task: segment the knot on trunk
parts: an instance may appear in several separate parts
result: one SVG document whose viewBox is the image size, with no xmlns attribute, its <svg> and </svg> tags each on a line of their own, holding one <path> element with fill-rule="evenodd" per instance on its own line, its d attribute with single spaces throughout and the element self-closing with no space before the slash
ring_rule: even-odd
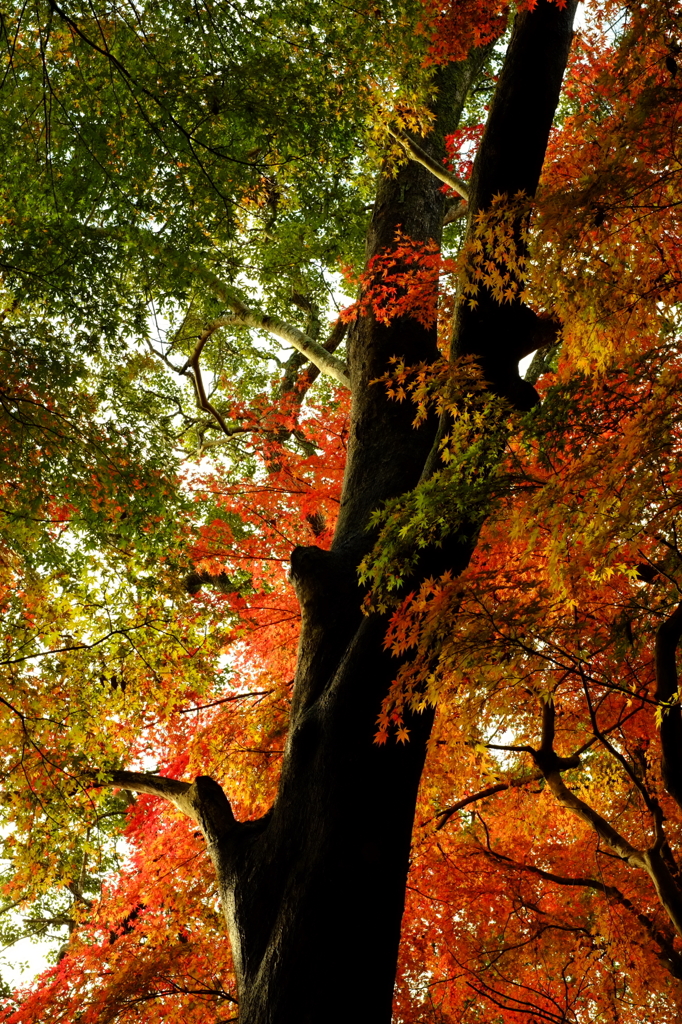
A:
<svg viewBox="0 0 682 1024">
<path fill-rule="evenodd" d="M 478 360 L 484 377 L 494 393 L 506 399 L 518 410 L 527 411 L 540 402 L 537 391 L 530 382 L 520 377 L 518 370 L 519 361 L 531 353 L 555 344 L 560 335 L 561 325 L 557 318 L 539 315 L 519 300 L 511 304 L 500 304 L 489 292 L 481 291 L 476 308 L 463 307 L 459 312 L 460 334 L 456 347 L 461 354 L 473 354 Z"/>
<path fill-rule="evenodd" d="M 580 756 L 576 753 L 566 757 L 557 756 L 554 747 L 556 710 L 552 696 L 542 701 L 542 737 L 539 749 L 529 748 L 533 760 L 546 779 L 552 775 L 573 768 L 579 767 L 581 763 Z"/>
<path fill-rule="evenodd" d="M 349 598 L 357 595 L 358 587 L 355 568 L 339 555 L 333 552 L 324 550 L 316 546 L 299 546 L 294 549 L 290 558 L 291 578 L 301 609 L 304 628 L 324 626 L 338 617 Z M 359 605 L 359 598 L 353 603 Z"/>
</svg>

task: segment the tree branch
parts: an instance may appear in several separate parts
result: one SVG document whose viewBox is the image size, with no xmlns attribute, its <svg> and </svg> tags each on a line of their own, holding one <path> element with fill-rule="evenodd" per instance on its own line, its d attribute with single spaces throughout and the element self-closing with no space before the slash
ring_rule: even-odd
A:
<svg viewBox="0 0 682 1024">
<path fill-rule="evenodd" d="M 221 317 L 211 323 L 198 337 L 197 343 L 192 354 L 179 372 L 190 376 L 194 387 L 198 407 L 207 412 L 216 420 L 224 434 L 229 437 L 239 433 L 245 433 L 245 428 L 238 426 L 230 426 L 208 398 L 205 389 L 199 361 L 203 349 L 209 337 L 219 328 L 236 322 L 236 318 L 231 317 Z"/>
<path fill-rule="evenodd" d="M 404 148 L 410 158 L 427 169 L 437 178 L 452 188 L 466 201 L 470 195 L 467 184 L 448 171 L 434 159 L 403 131 L 388 126 L 388 130 L 391 136 L 397 140 Z"/>
<path fill-rule="evenodd" d="M 210 847 L 215 848 L 221 839 L 238 824 L 235 819 L 229 802 L 220 785 L 208 776 L 198 776 L 192 784 L 150 773 L 139 773 L 120 770 L 109 772 L 109 780 L 95 782 L 97 786 L 112 786 L 131 791 L 162 797 L 199 825 Z"/>
<path fill-rule="evenodd" d="M 568 789 L 561 776 L 562 771 L 579 765 L 580 761 L 578 755 L 568 758 L 559 758 L 553 748 L 555 729 L 555 706 L 551 698 L 542 703 L 542 737 L 540 747 L 532 753 L 533 759 L 545 778 L 550 789 L 559 803 L 576 814 L 589 824 L 600 837 L 618 856 L 632 866 L 647 869 L 643 853 L 634 847 L 623 837 L 597 812 Z"/>
<path fill-rule="evenodd" d="M 649 792 L 626 757 L 618 751 L 602 732 L 598 725 L 598 721 L 583 668 L 580 665 L 579 669 L 594 735 L 621 766 L 641 796 L 654 821 L 657 844 L 661 846 L 665 840 L 663 828 L 663 813 L 659 803 Z"/>
<path fill-rule="evenodd" d="M 634 915 L 660 950 L 658 957 L 666 963 L 674 977 L 682 979 L 682 956 L 671 943 L 655 926 L 652 920 L 646 915 L 638 911 L 634 904 L 617 887 L 606 884 L 599 880 L 586 877 L 572 877 L 559 875 L 531 865 L 521 863 L 490 849 L 481 848 L 484 855 L 503 862 L 516 870 L 528 872 L 558 885 L 590 888 L 602 893 L 625 908 Z"/>
<path fill-rule="evenodd" d="M 494 197 L 505 196 L 511 201 L 522 194 L 531 199 L 536 193 L 572 39 L 576 1 L 570 0 L 560 6 L 547 0 L 542 0 L 517 14 L 470 181 L 468 241 L 474 241 L 480 226 L 479 214 L 488 215 L 493 210 Z M 524 301 L 522 275 L 508 269 L 505 257 L 497 257 L 496 244 L 484 240 L 485 259 L 503 274 L 510 273 L 509 301 L 504 301 L 473 257 L 467 268 L 471 286 L 477 288 L 474 304 L 463 289 L 456 311 L 452 356 L 475 356 L 492 391 L 507 399 L 517 408 L 525 412 L 540 400 L 532 385 L 518 376 L 518 360 L 557 334 L 558 323 L 551 318 L 541 319 Z M 524 225 L 527 213 L 521 202 L 512 227 L 519 268 L 527 256 Z M 440 453 L 434 450 L 434 465 Z"/>
<path fill-rule="evenodd" d="M 244 303 L 235 290 L 204 265 L 185 261 L 176 253 L 168 250 L 161 244 L 157 234 L 129 225 L 124 229 L 92 228 L 79 223 L 78 228 L 83 234 L 97 238 L 106 237 L 127 241 L 132 234 L 143 246 L 159 255 L 159 248 L 171 264 L 181 267 L 201 279 L 212 291 L 215 296 L 232 310 L 235 319 L 229 319 L 231 324 L 263 330 L 281 339 L 306 356 L 321 372 L 331 376 L 344 386 L 350 389 L 350 382 L 346 364 L 326 350 L 324 346 L 297 328 L 276 317 L 253 310 Z"/>
<path fill-rule="evenodd" d="M 498 783 L 476 793 L 462 799 L 443 811 L 438 813 L 435 817 L 440 819 L 436 827 L 436 831 L 442 829 L 456 812 L 473 803 L 486 798 L 500 792 L 542 780 L 543 776 L 539 774 L 520 780 L 513 780 L 507 783 Z"/>
<path fill-rule="evenodd" d="M 665 859 L 660 828 L 656 827 L 656 842 L 650 849 L 640 850 L 634 847 L 600 814 L 568 789 L 561 776 L 561 771 L 581 763 L 576 755 L 570 758 L 558 758 L 553 749 L 555 711 L 553 701 L 543 703 L 543 729 L 541 746 L 533 755 L 536 764 L 543 774 L 551 791 L 559 803 L 585 821 L 616 856 L 632 867 L 645 871 L 653 883 L 660 902 L 678 933 L 682 937 L 682 893 Z"/>
<path fill-rule="evenodd" d="M 206 268 L 198 266 L 193 268 L 213 290 L 216 296 L 228 306 L 235 314 L 230 323 L 267 331 L 293 347 L 304 355 L 322 372 L 332 377 L 344 386 L 351 389 L 346 364 L 326 350 L 324 346 L 295 327 L 275 316 L 263 314 L 248 307 L 237 294 L 235 290 Z"/>
<path fill-rule="evenodd" d="M 301 401 L 307 390 L 320 373 L 319 367 L 313 364 L 304 370 L 300 369 L 309 361 L 305 355 L 297 350 L 288 360 L 285 366 L 284 376 L 280 388 L 280 395 L 295 394 L 297 400 Z M 342 343 L 346 335 L 349 325 L 339 318 L 332 326 L 327 339 L 321 344 L 328 353 L 333 353 Z"/>
<path fill-rule="evenodd" d="M 541 773 L 522 779 L 516 779 L 506 783 L 498 783 L 462 799 L 433 817 L 442 819 L 436 827 L 436 831 L 442 829 L 454 814 L 470 804 L 486 798 L 499 792 L 540 781 L 546 776 Z M 580 755 L 598 740 L 594 736 L 568 758 L 557 758 L 558 763 L 563 763 L 566 768 L 577 767 L 580 763 Z M 488 743 L 484 745 L 489 749 L 493 749 L 525 753 L 530 753 L 534 760 L 539 752 L 528 745 L 517 746 L 501 745 Z M 425 825 L 435 819 L 431 818 L 421 824 Z"/>
<path fill-rule="evenodd" d="M 533 759 L 540 770 L 546 778 L 550 772 L 559 772 L 580 766 L 580 757 L 578 753 L 565 757 L 558 756 L 554 750 L 555 726 L 556 711 L 552 696 L 542 702 L 542 730 L 540 747 L 532 753 Z"/>
<path fill-rule="evenodd" d="M 98 783 L 98 785 L 111 785 L 125 790 L 163 797 L 191 819 L 197 821 L 196 815 L 189 800 L 188 794 L 192 784 L 150 773 L 139 773 L 120 770 L 111 772 L 108 782 Z"/>
</svg>

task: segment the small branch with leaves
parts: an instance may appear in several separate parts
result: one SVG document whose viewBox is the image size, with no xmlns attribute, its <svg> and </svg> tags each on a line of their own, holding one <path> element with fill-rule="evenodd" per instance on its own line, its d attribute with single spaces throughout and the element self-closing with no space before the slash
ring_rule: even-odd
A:
<svg viewBox="0 0 682 1024">
<path fill-rule="evenodd" d="M 567 787 L 561 776 L 562 771 L 580 764 L 579 756 L 560 758 L 553 750 L 555 711 L 553 699 L 543 701 L 543 722 L 541 746 L 531 754 L 537 766 L 541 770 L 552 793 L 559 803 L 584 821 L 616 856 L 631 867 L 646 872 L 653 883 L 662 906 L 678 934 L 682 937 L 682 893 L 667 861 L 665 837 L 661 820 L 655 820 L 655 840 L 652 846 L 646 849 L 637 848 L 615 829 L 605 818 Z"/>
</svg>

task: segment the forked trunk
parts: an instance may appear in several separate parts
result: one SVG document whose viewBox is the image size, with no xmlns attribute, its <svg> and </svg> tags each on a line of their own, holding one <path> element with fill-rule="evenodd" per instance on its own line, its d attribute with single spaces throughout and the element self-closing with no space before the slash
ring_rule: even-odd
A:
<svg viewBox="0 0 682 1024">
<path fill-rule="evenodd" d="M 239 1024 L 389 1024 L 416 798 L 432 721 L 430 712 L 410 720 L 410 743 L 373 744 L 379 708 L 399 665 L 383 648 L 386 619 L 361 616 L 356 567 L 373 542 L 367 527 L 370 512 L 384 501 L 415 486 L 432 456 L 438 425 L 429 422 L 414 430 L 410 405 L 387 401 L 382 388 L 370 383 L 385 372 L 391 355 L 415 363 L 437 358 L 436 333 L 407 318 L 383 326 L 366 317 L 352 325 L 349 358 L 353 391 L 352 424 L 340 515 L 332 551 L 300 547 L 292 554 L 292 575 L 304 615 L 289 733 L 278 794 L 272 811 L 258 822 L 236 823 L 221 788 L 209 779 L 199 779 L 192 789 L 192 816 L 200 821 L 216 866 L 238 974 Z M 474 213 L 488 206 L 493 192 L 535 192 L 569 49 L 575 4 L 560 7 L 540 0 L 534 11 L 518 15 L 474 175 L 469 205 Z M 527 390 L 520 386 L 516 364 L 537 325 L 535 316 L 520 303 L 501 306 L 483 291 L 475 317 L 461 307 L 453 351 L 476 354 L 493 387 L 521 406 L 529 404 Z M 382 177 L 368 239 L 368 257 L 392 246 L 397 228 L 415 241 L 440 240 L 444 201 L 440 180 L 412 161 L 394 178 Z M 444 134 L 455 129 L 468 89 L 486 57 L 478 51 L 466 62 L 439 71 L 438 114 L 433 134 L 421 144 L 440 162 Z M 461 571 L 471 554 L 470 544 L 430 557 L 428 572 Z"/>
<path fill-rule="evenodd" d="M 292 554 L 292 575 L 304 618 L 290 727 L 278 797 L 269 817 L 252 826 L 237 826 L 224 846 L 222 883 L 239 974 L 240 1024 L 332 1024 L 350 1020 L 375 1024 L 390 1020 L 415 804 L 433 716 L 429 712 L 412 719 L 409 744 L 380 747 L 373 742 L 381 704 L 398 665 L 383 648 L 386 619 L 362 616 L 356 566 L 373 541 L 366 528 L 372 508 L 416 485 L 436 433 L 436 422 L 413 429 L 414 409 L 386 401 L 383 389 L 369 383 L 384 372 L 393 354 L 413 363 L 437 358 L 436 331 L 407 318 L 385 327 L 366 316 L 352 326 L 348 345 L 354 397 L 348 459 L 340 518 L 331 552 L 301 547 Z M 440 240 L 445 201 L 440 182 L 424 168 L 411 161 L 394 177 L 381 177 L 367 244 L 367 258 L 392 247 L 397 229 L 417 241 Z M 479 52 L 466 64 L 454 65 L 440 73 L 435 129 L 423 144 L 439 162 L 444 154 L 444 134 L 456 127 L 470 85 L 486 58 Z"/>
</svg>

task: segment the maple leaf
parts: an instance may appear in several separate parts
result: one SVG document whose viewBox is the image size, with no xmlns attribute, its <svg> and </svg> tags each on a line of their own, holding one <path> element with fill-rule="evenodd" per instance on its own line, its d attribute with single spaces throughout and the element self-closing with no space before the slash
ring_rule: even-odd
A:
<svg viewBox="0 0 682 1024">
<path fill-rule="evenodd" d="M 679 26 L 670 5 L 590 4 L 575 39 L 567 0 L 519 3 L 513 35 L 505 3 L 424 1 L 416 10 L 268 2 L 254 14 L 223 4 L 208 10 L 174 1 L 136 14 L 41 3 L 4 12 L 8 54 L 3 134 L 0 450 L 1 755 L 3 760 L 3 912 L 27 911 L 4 937 L 59 935 L 60 961 L 0 1010 L 5 1023 L 178 1020 L 213 1024 L 251 1011 L 270 1018 L 389 1019 L 402 899 L 406 896 L 394 1015 L 402 1021 L 603 1021 L 607 1024 L 674 1023 L 681 1001 L 679 854 L 682 731 L 676 660 L 681 626 L 679 528 L 682 459 L 677 59 Z M 437 171 L 446 160 L 466 183 L 469 217 L 450 220 Z M 359 960 L 369 966 L 363 989 L 338 1000 Z M 216 872 L 237 947 L 233 962 L 216 893 Z M 415 146 L 385 148 L 386 126 L 398 124 Z M 534 350 L 528 381 L 516 368 Z M 461 118 L 451 99 L 468 92 Z M 551 129 L 547 111 L 563 89 Z"/>
</svg>

